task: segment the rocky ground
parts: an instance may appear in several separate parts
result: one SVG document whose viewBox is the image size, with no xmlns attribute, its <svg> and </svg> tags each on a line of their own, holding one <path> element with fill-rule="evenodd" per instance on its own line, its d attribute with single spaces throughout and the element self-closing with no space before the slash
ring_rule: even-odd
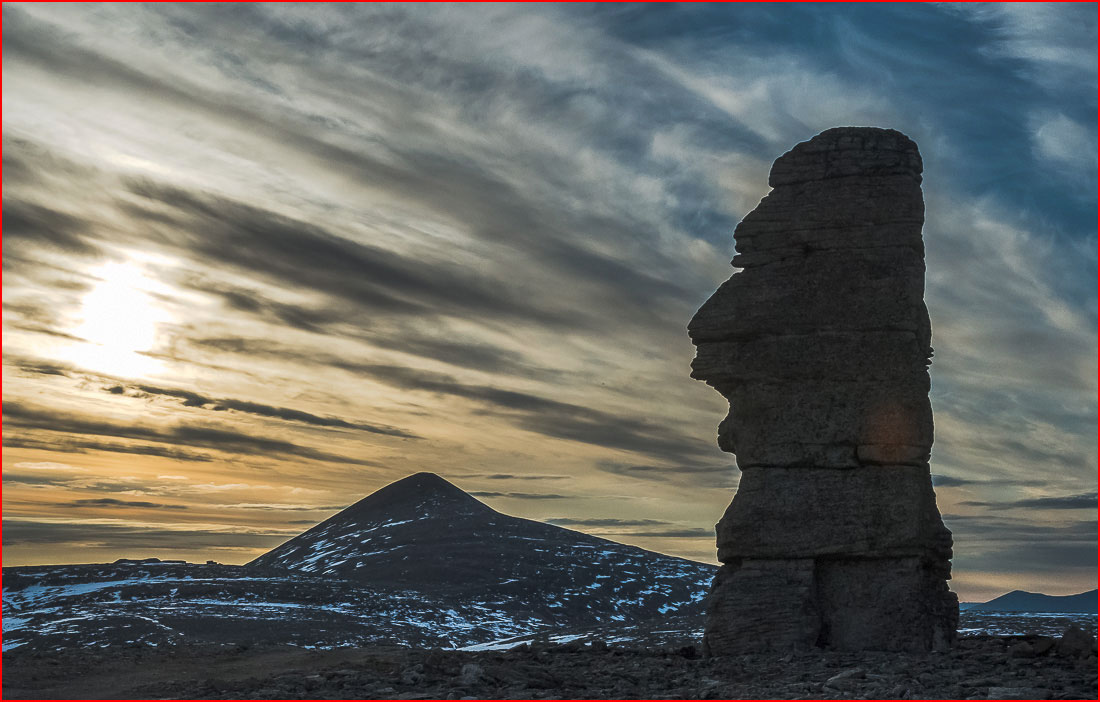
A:
<svg viewBox="0 0 1100 702">
<path fill-rule="evenodd" d="M 1064 638 L 1033 636 L 963 638 L 953 651 L 926 655 L 830 652 L 702 658 L 694 647 L 658 650 L 636 650 L 574 643 L 556 646 L 520 646 L 510 651 L 472 652 L 373 647 L 321 651 L 287 647 L 234 647 L 203 645 L 122 648 L 44 653 L 14 651 L 4 655 L 3 697 L 38 699 L 79 698 L 149 699 L 194 698 L 225 699 L 350 698 L 381 699 L 560 698 L 713 699 L 763 698 L 892 699 L 1097 699 L 1096 640 L 1081 631 Z"/>
</svg>

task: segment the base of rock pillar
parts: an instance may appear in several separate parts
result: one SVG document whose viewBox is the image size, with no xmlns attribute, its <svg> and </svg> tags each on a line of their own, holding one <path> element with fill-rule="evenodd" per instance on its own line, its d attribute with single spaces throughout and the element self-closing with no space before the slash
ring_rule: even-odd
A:
<svg viewBox="0 0 1100 702">
<path fill-rule="evenodd" d="M 708 597 L 704 647 L 711 655 L 726 655 L 769 650 L 775 651 L 802 650 L 816 645 L 820 633 L 821 621 L 814 590 L 814 559 L 746 559 L 737 563 L 728 563 L 719 569 Z"/>
<path fill-rule="evenodd" d="M 918 557 L 877 559 L 744 559 L 721 566 L 709 595 L 703 648 L 712 656 L 733 655 L 753 652 L 807 650 L 817 647 L 841 650 L 873 650 L 920 652 L 946 649 L 955 641 L 957 622 L 957 599 L 938 574 L 923 567 Z"/>
</svg>

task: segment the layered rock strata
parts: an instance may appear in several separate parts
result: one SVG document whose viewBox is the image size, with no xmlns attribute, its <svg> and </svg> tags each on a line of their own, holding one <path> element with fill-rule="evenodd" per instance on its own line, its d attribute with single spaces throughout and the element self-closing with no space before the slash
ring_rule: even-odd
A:
<svg viewBox="0 0 1100 702">
<path fill-rule="evenodd" d="M 934 436 L 929 398 L 930 324 L 924 301 L 922 162 L 915 143 L 897 131 L 873 128 L 835 128 L 798 145 L 775 161 L 768 183 L 773 189 L 736 228 L 736 271 L 697 312 L 688 329 L 697 350 L 692 375 L 717 389 L 730 403 L 730 413 L 719 427 L 719 447 L 736 455 L 742 473 L 739 489 L 716 529 L 720 568 L 709 598 L 704 645 L 715 655 L 774 649 L 829 648 L 922 651 L 947 647 L 955 640 L 958 600 L 948 587 L 952 541 L 936 507 L 928 463 Z"/>
</svg>

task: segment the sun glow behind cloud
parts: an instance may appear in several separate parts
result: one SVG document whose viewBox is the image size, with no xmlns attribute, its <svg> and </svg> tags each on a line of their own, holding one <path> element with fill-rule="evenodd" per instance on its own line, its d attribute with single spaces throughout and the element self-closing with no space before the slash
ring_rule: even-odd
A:
<svg viewBox="0 0 1100 702">
<path fill-rule="evenodd" d="M 81 300 L 80 322 L 70 333 L 84 341 L 74 342 L 63 351 L 66 360 L 93 371 L 125 378 L 147 377 L 163 368 L 162 362 L 145 354 L 157 345 L 159 326 L 172 321 L 170 315 L 154 298 L 155 291 L 163 286 L 148 275 L 142 263 L 134 259 L 123 262 L 110 262 L 89 270 L 89 275 L 98 280 Z"/>
</svg>

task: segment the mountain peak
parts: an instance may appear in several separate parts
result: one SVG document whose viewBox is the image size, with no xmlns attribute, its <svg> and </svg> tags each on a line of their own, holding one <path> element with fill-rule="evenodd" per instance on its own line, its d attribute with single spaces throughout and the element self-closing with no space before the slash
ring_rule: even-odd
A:
<svg viewBox="0 0 1100 702">
<path fill-rule="evenodd" d="M 458 596 L 475 598 L 481 608 L 495 602 L 521 612 L 525 622 L 546 616 L 563 623 L 573 616 L 588 620 L 597 612 L 615 622 L 643 613 L 647 616 L 700 607 L 713 574 L 714 567 L 658 554 L 575 531 L 497 512 L 436 474 L 422 471 L 387 485 L 321 523 L 255 559 L 250 565 L 373 584 L 452 598 Z M 526 623 L 513 631 L 517 634 L 526 630 Z M 487 620 L 476 626 L 494 626 Z M 410 621 L 407 625 L 428 625 Z"/>
<path fill-rule="evenodd" d="M 411 525 L 436 531 L 444 531 L 463 521 L 490 519 L 503 516 L 437 474 L 420 471 L 394 482 L 374 492 L 317 525 L 252 561 L 249 565 L 296 567 L 308 572 L 326 572 L 326 562 L 358 562 L 358 556 L 377 555 L 405 548 L 402 544 L 393 540 L 394 527 Z"/>
<path fill-rule="evenodd" d="M 337 516 L 350 517 L 378 517 L 384 515 L 403 518 L 428 517 L 457 512 L 485 512 L 489 507 L 463 491 L 459 486 L 445 480 L 435 473 L 421 472 L 388 484 L 347 508 Z"/>
<path fill-rule="evenodd" d="M 422 491 L 457 492 L 465 492 L 436 473 L 423 471 L 415 473 L 391 483 L 378 491 L 394 489 L 398 488 Z"/>
</svg>

